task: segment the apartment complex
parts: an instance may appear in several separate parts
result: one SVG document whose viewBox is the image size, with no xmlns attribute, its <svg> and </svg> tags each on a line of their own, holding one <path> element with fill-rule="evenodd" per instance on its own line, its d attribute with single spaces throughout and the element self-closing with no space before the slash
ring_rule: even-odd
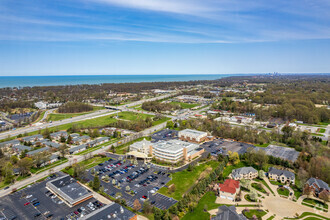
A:
<svg viewBox="0 0 330 220">
<path fill-rule="evenodd" d="M 240 168 L 232 170 L 232 173 L 228 176 L 231 178 L 235 180 L 248 179 L 253 179 L 258 177 L 258 171 L 256 170 L 252 167 L 243 167 L 241 168 Z"/>
</svg>

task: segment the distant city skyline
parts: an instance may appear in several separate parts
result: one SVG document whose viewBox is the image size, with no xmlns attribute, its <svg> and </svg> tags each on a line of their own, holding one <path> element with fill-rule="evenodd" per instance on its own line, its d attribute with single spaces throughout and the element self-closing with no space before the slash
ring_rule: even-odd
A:
<svg viewBox="0 0 330 220">
<path fill-rule="evenodd" d="M 325 0 L 304 1 L 294 0 L 290 1 L 278 0 L 263 1 L 227 0 L 138 0 L 56 0 L 50 1 L 34 0 L 30 1 L 2 0 L 0 6 L 0 76 L 29 75 L 122 75 L 229 74 L 247 74 L 276 72 L 283 73 L 330 73 L 330 67 L 330 2 Z"/>
</svg>

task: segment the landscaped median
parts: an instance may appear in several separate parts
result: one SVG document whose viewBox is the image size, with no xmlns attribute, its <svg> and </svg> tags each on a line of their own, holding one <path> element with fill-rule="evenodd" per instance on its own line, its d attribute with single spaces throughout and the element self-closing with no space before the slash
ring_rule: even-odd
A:
<svg viewBox="0 0 330 220">
<path fill-rule="evenodd" d="M 321 201 L 309 198 L 305 198 L 302 202 L 303 205 L 310 207 L 315 208 L 319 210 L 322 210 L 327 212 L 328 210 L 328 204 L 321 202 Z"/>
<path fill-rule="evenodd" d="M 302 219 L 317 220 L 329 220 L 329 218 L 322 216 L 321 215 L 309 212 L 305 212 L 301 214 L 301 215 L 294 218 L 283 218 L 286 219 Z"/>
<path fill-rule="evenodd" d="M 61 159 L 51 164 L 47 165 L 43 167 L 38 168 L 32 167 L 30 171 L 32 172 L 30 173 L 37 174 L 53 168 L 67 162 L 69 160 L 66 158 L 61 158 Z"/>
</svg>

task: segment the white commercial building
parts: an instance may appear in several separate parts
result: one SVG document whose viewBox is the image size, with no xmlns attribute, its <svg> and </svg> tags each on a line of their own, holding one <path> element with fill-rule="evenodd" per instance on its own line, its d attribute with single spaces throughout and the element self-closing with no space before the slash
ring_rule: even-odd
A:
<svg viewBox="0 0 330 220">
<path fill-rule="evenodd" d="M 152 143 L 152 154 L 154 158 L 160 160 L 165 161 L 171 163 L 176 163 L 183 160 L 186 161 L 190 160 L 200 155 L 204 152 L 204 149 L 199 146 L 199 145 L 194 143 L 190 143 L 178 140 L 170 140 L 168 141 L 159 141 L 155 143 Z"/>
<path fill-rule="evenodd" d="M 179 131 L 178 135 L 180 140 L 185 141 L 197 143 L 200 143 L 205 141 L 207 137 L 207 132 L 205 132 L 189 129 L 184 129 L 186 130 Z"/>
</svg>

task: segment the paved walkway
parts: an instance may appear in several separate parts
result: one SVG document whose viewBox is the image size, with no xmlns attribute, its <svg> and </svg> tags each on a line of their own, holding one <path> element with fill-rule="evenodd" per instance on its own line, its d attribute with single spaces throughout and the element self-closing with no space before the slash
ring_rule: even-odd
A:
<svg viewBox="0 0 330 220">
<path fill-rule="evenodd" d="M 276 197 L 279 197 L 279 195 L 277 191 L 278 186 L 276 185 L 271 184 L 268 178 L 265 177 L 264 179 L 265 181 L 275 194 Z M 267 190 L 269 190 L 268 188 Z M 272 194 L 271 192 L 270 194 Z"/>
</svg>

